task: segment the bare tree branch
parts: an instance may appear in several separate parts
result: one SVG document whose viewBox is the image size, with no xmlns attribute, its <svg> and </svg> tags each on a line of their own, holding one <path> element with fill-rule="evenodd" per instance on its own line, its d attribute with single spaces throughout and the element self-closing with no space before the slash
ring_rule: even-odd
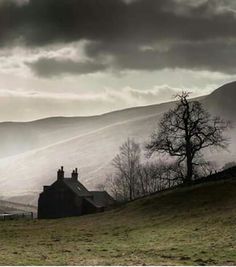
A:
<svg viewBox="0 0 236 267">
<path fill-rule="evenodd" d="M 202 106 L 200 102 L 196 101 L 188 101 L 189 93 L 187 92 L 181 92 L 183 93 L 176 96 L 179 100 L 175 108 L 170 110 L 164 114 L 160 122 L 157 130 L 152 134 L 150 142 L 146 144 L 146 148 L 151 156 L 155 152 L 167 154 L 178 159 L 179 165 L 183 162 L 185 162 L 187 170 L 184 180 L 184 182 L 191 182 L 194 172 L 194 166 L 196 166 L 196 161 L 203 150 L 210 147 L 226 149 L 228 145 L 228 140 L 224 135 L 224 131 L 228 129 L 231 123 L 225 121 L 219 117 L 212 117 Z"/>
</svg>

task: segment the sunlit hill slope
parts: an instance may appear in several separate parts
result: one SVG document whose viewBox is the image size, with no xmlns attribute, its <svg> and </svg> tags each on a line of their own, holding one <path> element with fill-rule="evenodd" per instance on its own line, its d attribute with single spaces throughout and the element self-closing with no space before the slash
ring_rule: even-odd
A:
<svg viewBox="0 0 236 267">
<path fill-rule="evenodd" d="M 25 123 L 20 123 L 10 122 L 0 123 L 0 143 L 1 147 L 0 156 L 0 196 L 15 201 L 24 202 L 35 204 L 37 201 L 38 194 L 41 190 L 43 185 L 49 184 L 55 179 L 56 171 L 59 166 L 64 165 L 67 172 L 69 172 L 75 167 L 79 167 L 80 177 L 81 181 L 92 190 L 97 184 L 104 182 L 106 176 L 110 171 L 110 163 L 112 159 L 118 151 L 120 144 L 125 141 L 128 137 L 134 138 L 141 143 L 148 140 L 154 128 L 156 128 L 159 118 L 175 103 L 171 102 L 162 104 L 142 107 L 138 107 L 110 113 L 99 116 L 66 118 L 61 117 L 55 118 L 51 118 Z M 232 121 L 236 121 L 236 114 L 234 100 L 236 97 L 236 83 L 231 83 L 220 88 L 211 94 L 199 99 L 212 114 L 219 114 Z M 231 144 L 228 151 L 221 153 L 217 152 L 205 155 L 211 160 L 216 160 L 221 167 L 226 161 L 232 161 L 236 159 L 236 139 L 235 130 L 230 131 L 231 139 Z"/>
</svg>

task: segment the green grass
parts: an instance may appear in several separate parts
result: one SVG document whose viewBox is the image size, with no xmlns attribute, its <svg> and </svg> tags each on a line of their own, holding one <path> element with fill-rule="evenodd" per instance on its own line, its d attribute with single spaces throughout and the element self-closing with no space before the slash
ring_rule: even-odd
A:
<svg viewBox="0 0 236 267">
<path fill-rule="evenodd" d="M 53 220 L 13 221 L 0 222 L 0 265 L 7 265 L 236 265 L 236 181 L 231 181 L 209 184 L 187 189 L 179 189 L 173 192 L 154 196 L 138 200 L 111 211 L 82 217 Z"/>
</svg>

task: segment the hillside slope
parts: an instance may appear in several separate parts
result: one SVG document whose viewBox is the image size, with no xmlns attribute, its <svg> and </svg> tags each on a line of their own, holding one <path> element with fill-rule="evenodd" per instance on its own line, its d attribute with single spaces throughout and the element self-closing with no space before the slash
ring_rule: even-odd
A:
<svg viewBox="0 0 236 267">
<path fill-rule="evenodd" d="M 140 118 L 151 116 L 155 114 L 159 114 L 166 110 L 173 105 L 173 102 L 168 103 L 127 109 L 113 112 L 98 116 L 84 117 L 55 117 L 38 120 L 30 122 L 6 122 L 0 123 L 0 143 L 1 147 L 0 154 L 0 158 L 17 155 L 31 150 L 44 147 L 48 145 L 52 145 L 55 143 L 84 134 L 115 124 L 134 120 Z"/>
<path fill-rule="evenodd" d="M 107 175 L 110 171 L 110 163 L 112 159 L 118 151 L 120 145 L 129 137 L 134 138 L 141 143 L 148 140 L 154 128 L 156 128 L 159 118 L 175 103 L 171 102 L 162 104 L 143 107 L 139 107 L 113 112 L 99 116 L 79 118 L 51 118 L 25 123 L 4 123 L 0 124 L 0 144 L 1 148 L 0 157 L 0 196 L 14 201 L 33 204 L 37 204 L 38 193 L 42 190 L 42 186 L 50 183 L 55 179 L 56 171 L 59 166 L 64 165 L 68 172 L 75 167 L 79 167 L 80 179 L 85 185 L 91 189 L 95 188 L 96 184 L 104 182 Z M 214 92 L 210 95 L 199 99 L 214 114 L 231 114 L 230 118 L 236 121 L 236 115 L 231 104 L 232 96 L 236 83 L 224 86 Z M 232 141 L 228 152 L 219 153 L 219 152 L 205 154 L 210 161 L 218 161 L 220 166 L 226 162 L 236 160 L 236 129 L 231 132 Z M 221 105 L 217 104 L 219 99 L 222 99 Z M 221 94 L 220 98 L 214 95 Z"/>
<path fill-rule="evenodd" d="M 211 112 L 225 117 L 234 121 L 235 121 L 236 115 L 236 107 L 235 103 L 236 95 L 236 82 L 233 82 L 222 86 L 216 90 L 203 100 L 203 103 L 209 108 Z"/>
<path fill-rule="evenodd" d="M 132 202 L 121 207 L 108 212 L 74 218 L 53 220 L 6 222 L 0 222 L 1 229 L 0 234 L 1 243 L 0 262 L 4 265 L 137 265 L 236 265 L 236 234 L 235 230 L 236 216 L 236 177 L 223 182 L 209 183 L 187 188 L 182 188 L 166 193 L 159 194 Z"/>
</svg>

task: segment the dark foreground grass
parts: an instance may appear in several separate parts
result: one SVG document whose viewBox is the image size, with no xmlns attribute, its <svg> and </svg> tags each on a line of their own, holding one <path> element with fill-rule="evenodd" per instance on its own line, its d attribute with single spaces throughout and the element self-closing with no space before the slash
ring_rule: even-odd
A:
<svg viewBox="0 0 236 267">
<path fill-rule="evenodd" d="M 109 212 L 81 217 L 52 220 L 16 221 L 0 222 L 0 265 L 7 265 L 236 265 L 236 182 L 231 180 L 226 182 L 204 185 L 188 189 L 179 189 L 171 193 L 154 196 L 136 201 Z"/>
</svg>

